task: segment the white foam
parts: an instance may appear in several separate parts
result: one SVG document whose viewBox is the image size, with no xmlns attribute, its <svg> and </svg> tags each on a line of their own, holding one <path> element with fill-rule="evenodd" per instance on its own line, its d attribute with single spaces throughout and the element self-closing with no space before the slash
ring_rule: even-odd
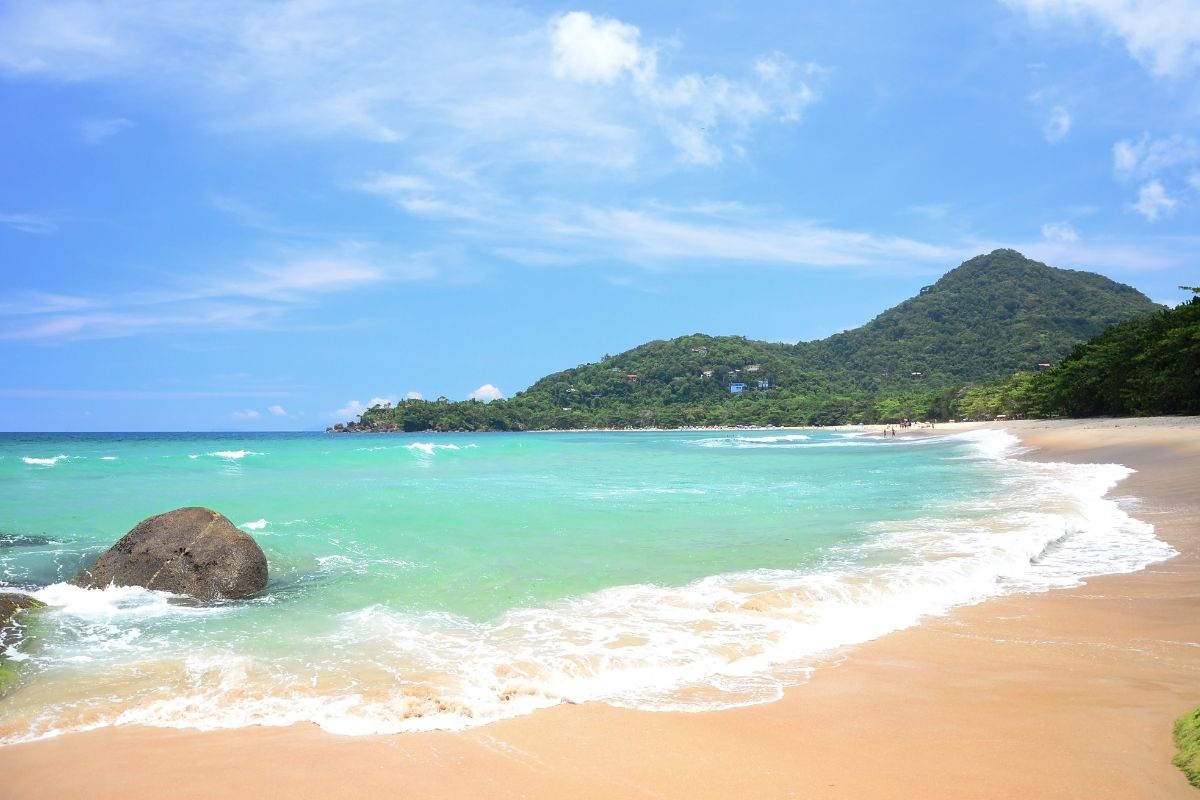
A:
<svg viewBox="0 0 1200 800">
<path fill-rule="evenodd" d="M 118 460 L 118 456 L 102 456 L 99 460 L 106 461 L 113 461 Z"/>
<path fill-rule="evenodd" d="M 242 523 L 239 527 L 249 530 L 257 531 L 263 529 L 268 525 L 268 521 L 264 518 L 258 519 L 260 520 Z"/>
<path fill-rule="evenodd" d="M 109 586 L 102 589 L 84 588 L 66 583 L 56 583 L 33 592 L 34 597 L 57 611 L 67 614 L 84 617 L 111 616 L 123 614 L 152 615 L 166 610 L 174 594 L 146 589 L 135 586 Z"/>
<path fill-rule="evenodd" d="M 239 450 L 235 451 L 218 451 L 209 453 L 206 455 L 233 460 L 239 460 L 249 456 L 260 456 L 265 455 L 265 453 L 247 450 Z"/>
<path fill-rule="evenodd" d="M 55 466 L 59 461 L 68 459 L 70 457 L 64 454 L 60 454 L 52 457 L 45 458 L 24 456 L 22 460 L 25 464 L 43 466 Z"/>
<path fill-rule="evenodd" d="M 715 448 L 752 448 L 789 446 L 808 441 L 810 437 L 803 434 L 790 434 L 786 435 L 754 436 L 728 436 L 691 440 L 691 444 L 702 447 Z"/>
<path fill-rule="evenodd" d="M 461 448 L 455 444 L 440 444 L 429 442 L 417 442 L 405 446 L 405 448 L 417 452 L 426 456 L 433 456 L 437 450 L 460 450 Z"/>
</svg>

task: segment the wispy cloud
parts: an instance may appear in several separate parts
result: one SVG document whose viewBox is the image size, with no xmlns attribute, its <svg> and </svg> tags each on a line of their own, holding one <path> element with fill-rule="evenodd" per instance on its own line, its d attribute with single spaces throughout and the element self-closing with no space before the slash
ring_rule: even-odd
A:
<svg viewBox="0 0 1200 800">
<path fill-rule="evenodd" d="M 291 394 L 286 391 L 228 391 L 190 390 L 176 391 L 91 389 L 83 388 L 61 389 L 37 388 L 25 388 L 21 389 L 0 389 L 0 397 L 31 399 L 100 400 L 175 400 L 237 398 L 264 398 L 287 397 Z"/>
<path fill-rule="evenodd" d="M 661 52 L 687 47 L 681 42 L 643 41 L 642 31 L 627 22 L 578 11 L 542 19 L 513 8 L 458 2 L 428 4 L 365 0 L 351 5 L 293 0 L 249 6 L 230 0 L 168 0 L 114 4 L 82 0 L 45 0 L 36 4 L 15 4 L 0 12 L 0 69 L 62 80 L 117 80 L 133 83 L 172 102 L 191 102 L 217 126 L 268 128 L 300 137 L 346 135 L 391 144 L 405 142 L 430 154 L 472 155 L 482 143 L 504 150 L 506 163 L 575 168 L 589 164 L 626 169 L 669 146 L 683 164 L 716 165 L 728 154 L 749 149 L 752 129 L 767 122 L 794 124 L 818 97 L 824 70 L 781 53 L 763 54 L 735 75 L 670 72 L 662 66 Z M 454 212 L 428 199 L 414 198 L 415 214 Z M 124 120 L 96 121 L 97 140 L 116 132 Z"/>
<path fill-rule="evenodd" d="M 274 404 L 267 407 L 267 412 L 274 416 L 283 417 L 288 416 L 288 412 L 280 405 Z"/>
<path fill-rule="evenodd" d="M 1026 242 L 994 243 L 994 246 L 1012 247 L 1030 257 L 1055 266 L 1087 270 L 1144 271 L 1162 270 L 1185 266 L 1188 262 L 1187 254 L 1200 245 L 1200 237 L 1125 241 L 1108 237 L 1086 238 L 1077 234 L 1075 239 L 1043 238 Z"/>
<path fill-rule="evenodd" d="M 79 132 L 81 140 L 88 144 L 94 145 L 112 137 L 124 130 L 133 126 L 133 122 L 125 118 L 94 119 L 85 120 L 79 123 Z"/>
<path fill-rule="evenodd" d="M 815 268 L 880 266 L 913 261 L 923 264 L 943 263 L 975 252 L 971 243 L 952 245 L 930 243 L 904 237 L 880 235 L 836 228 L 808 221 L 783 220 L 753 221 L 748 224 L 719 224 L 676 216 L 666 216 L 636 209 L 584 207 L 572 215 L 544 219 L 546 229 L 566 239 L 577 240 L 582 236 L 633 263 L 644 263 L 685 260 L 711 262 L 756 262 Z"/>
<path fill-rule="evenodd" d="M 1200 162 L 1200 142 L 1189 136 L 1176 134 L 1170 137 L 1157 139 L 1144 135 L 1138 140 L 1121 140 L 1113 145 L 1113 168 L 1116 175 L 1123 179 L 1136 179 L 1156 176 L 1167 170 Z"/>
<path fill-rule="evenodd" d="M 231 418 L 241 421 L 246 421 L 256 419 L 261 415 L 257 410 L 250 409 L 234 411 L 230 414 Z"/>
<path fill-rule="evenodd" d="M 284 318 L 320 295 L 352 290 L 390 280 L 420 280 L 435 274 L 427 261 L 403 257 L 389 262 L 368 259 L 357 244 L 341 254 L 304 256 L 267 263 L 250 264 L 235 273 L 211 274 L 189 286 L 162 287 L 104 297 L 75 297 L 35 292 L 0 304 L 0 314 L 13 319 L 7 326 L 0 327 L 0 339 L 36 340 L 118 338 L 176 329 L 254 330 L 280 325 Z"/>
<path fill-rule="evenodd" d="M 1043 128 L 1043 133 L 1046 140 L 1051 143 L 1058 143 L 1066 138 L 1071 129 L 1072 123 L 1072 117 L 1066 107 L 1060 104 L 1055 104 L 1050 110 Z"/>
<path fill-rule="evenodd" d="M 1024 11 L 1033 24 L 1044 26 L 1065 21 L 1079 25 L 1094 25 L 1107 36 L 1115 36 L 1122 40 L 1129 53 L 1152 74 L 1161 77 L 1183 77 L 1194 73 L 1200 66 L 1200 6 L 1192 0 L 1002 0 L 1007 6 Z"/>
<path fill-rule="evenodd" d="M 54 232 L 57 227 L 51 219 L 45 216 L 26 213 L 0 213 L 0 225 L 25 233 L 36 234 L 48 234 Z"/>
</svg>

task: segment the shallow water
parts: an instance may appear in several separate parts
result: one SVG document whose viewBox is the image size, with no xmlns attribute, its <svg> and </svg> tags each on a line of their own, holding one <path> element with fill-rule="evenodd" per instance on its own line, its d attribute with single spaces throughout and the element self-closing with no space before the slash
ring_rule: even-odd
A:
<svg viewBox="0 0 1200 800">
<path fill-rule="evenodd" d="M 122 723 L 212 728 L 311 721 L 337 733 L 361 733 L 467 727 L 565 701 L 596 700 L 639 708 L 697 710 L 772 700 L 836 649 L 917 623 L 922 617 L 1003 593 L 1072 585 L 1088 575 L 1136 570 L 1174 553 L 1145 523 L 1132 519 L 1103 495 L 1129 472 L 1123 466 L 1043 464 L 1012 460 L 1016 439 L 995 430 L 899 441 L 836 432 L 743 431 L 445 435 L 8 435 L 0 438 L 0 579 L 28 587 L 50 605 L 16 658 L 24 659 L 23 684 L 0 706 L 0 737 L 9 742 Z M 254 536 L 267 554 L 272 578 L 262 596 L 239 602 L 204 604 L 138 589 L 81 590 L 61 583 L 144 517 L 186 504 L 215 507 Z"/>
</svg>

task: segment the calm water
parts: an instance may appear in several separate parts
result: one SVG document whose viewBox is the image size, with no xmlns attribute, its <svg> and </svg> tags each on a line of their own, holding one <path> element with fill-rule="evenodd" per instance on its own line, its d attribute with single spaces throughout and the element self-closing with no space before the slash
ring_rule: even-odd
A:
<svg viewBox="0 0 1200 800">
<path fill-rule="evenodd" d="M 1128 472 L 1123 467 L 1032 464 L 1007 458 L 1016 440 L 988 431 L 909 442 L 834 432 L 740 432 L 418 435 L 4 435 L 0 447 L 0 579 L 29 588 L 50 605 L 15 658 L 24 659 L 23 684 L 0 704 L 0 740 L 15 741 L 105 725 L 131 723 L 207 728 L 312 721 L 333 732 L 358 733 L 466 727 L 565 701 L 595 700 L 641 708 L 695 710 L 771 700 L 837 649 L 916 623 L 923 616 L 1004 593 L 1071 585 L 1088 575 L 1135 570 L 1174 552 L 1103 494 Z M 207 605 L 139 589 L 79 590 L 62 583 L 144 517 L 189 504 L 214 507 L 254 536 L 267 554 L 272 578 L 264 594 L 251 600 Z"/>
</svg>

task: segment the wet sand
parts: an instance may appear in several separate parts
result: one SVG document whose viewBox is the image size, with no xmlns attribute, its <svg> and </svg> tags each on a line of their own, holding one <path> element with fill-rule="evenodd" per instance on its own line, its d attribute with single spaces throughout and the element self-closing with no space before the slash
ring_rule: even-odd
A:
<svg viewBox="0 0 1200 800">
<path fill-rule="evenodd" d="M 334 797 L 759 798 L 1200 798 L 1171 763 L 1173 719 L 1200 704 L 1200 418 L 1003 423 L 1035 450 L 1025 456 L 1042 460 L 1122 463 L 1139 471 L 1116 487 L 1116 496 L 1135 498 L 1126 509 L 1151 523 L 1181 554 L 1139 573 L 1090 579 L 1082 588 L 994 599 L 852 649 L 774 704 L 695 714 L 635 712 L 594 704 L 559 707 L 466 732 L 339 738 L 307 725 L 207 733 L 135 727 L 108 729 L 0 749 L 0 795 L 12 797 Z M 937 434 L 974 425 L 938 426 Z"/>
</svg>

